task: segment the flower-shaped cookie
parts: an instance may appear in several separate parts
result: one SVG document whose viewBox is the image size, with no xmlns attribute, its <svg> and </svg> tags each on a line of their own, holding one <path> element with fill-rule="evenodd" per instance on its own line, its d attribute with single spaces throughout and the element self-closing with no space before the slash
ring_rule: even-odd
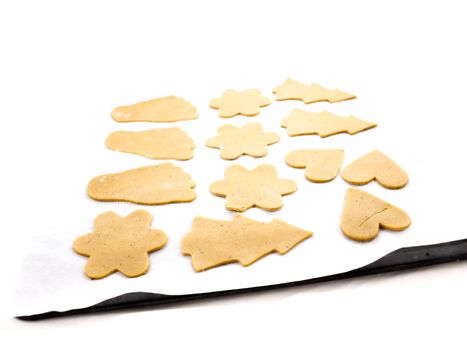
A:
<svg viewBox="0 0 467 350">
<path fill-rule="evenodd" d="M 254 206 L 271 211 L 275 211 L 283 206 L 282 195 L 290 194 L 296 191 L 297 187 L 295 182 L 291 180 L 281 179 L 278 178 L 276 169 L 271 165 L 263 164 L 252 170 L 247 169 L 239 165 L 234 165 L 227 168 L 225 172 L 225 179 L 212 183 L 209 190 L 216 195 L 226 197 L 225 207 L 230 210 L 242 212 Z"/>
<path fill-rule="evenodd" d="M 271 100 L 261 95 L 261 92 L 257 89 L 250 89 L 243 91 L 238 91 L 231 89 L 224 92 L 221 98 L 213 99 L 210 103 L 210 107 L 214 109 L 219 109 L 219 116 L 225 118 L 233 117 L 237 115 L 252 116 L 257 116 L 260 112 L 260 107 L 264 107 L 271 104 Z"/>
<path fill-rule="evenodd" d="M 255 157 L 264 157 L 268 152 L 267 146 L 279 142 L 279 137 L 277 134 L 263 131 L 262 125 L 258 123 L 250 123 L 242 127 L 238 127 L 228 124 L 221 126 L 218 131 L 218 136 L 208 139 L 206 143 L 208 147 L 220 149 L 221 158 L 228 160 L 236 159 L 243 155 L 249 155 Z"/>
<path fill-rule="evenodd" d="M 167 238 L 164 232 L 160 230 L 153 230 L 149 228 L 152 220 L 151 215 L 146 211 L 142 210 L 138 210 L 125 217 L 121 217 L 113 212 L 107 212 L 100 215 L 94 220 L 94 232 L 79 237 L 74 241 L 73 248 L 77 253 L 89 257 L 85 269 L 85 274 L 92 279 L 104 278 L 114 272 L 118 271 L 129 277 L 136 277 L 145 274 L 149 267 L 148 253 L 160 249 L 165 245 Z"/>
</svg>

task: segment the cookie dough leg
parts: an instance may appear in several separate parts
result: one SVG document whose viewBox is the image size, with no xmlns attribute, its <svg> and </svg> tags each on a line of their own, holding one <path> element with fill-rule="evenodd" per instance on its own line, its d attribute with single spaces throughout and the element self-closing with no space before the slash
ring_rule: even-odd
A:
<svg viewBox="0 0 467 350">
<path fill-rule="evenodd" d="M 92 279 L 98 279 L 103 278 L 107 276 L 116 271 L 113 267 L 107 265 L 105 260 L 104 259 L 100 259 L 99 256 L 90 256 L 86 264 L 84 271 L 87 276 Z"/>
<path fill-rule="evenodd" d="M 149 267 L 149 259 L 147 255 L 148 254 L 140 254 L 142 255 L 135 256 L 132 260 L 127 262 L 128 263 L 123 264 L 119 267 L 119 271 L 128 277 L 136 277 L 140 276 L 144 274 L 148 271 Z"/>
</svg>

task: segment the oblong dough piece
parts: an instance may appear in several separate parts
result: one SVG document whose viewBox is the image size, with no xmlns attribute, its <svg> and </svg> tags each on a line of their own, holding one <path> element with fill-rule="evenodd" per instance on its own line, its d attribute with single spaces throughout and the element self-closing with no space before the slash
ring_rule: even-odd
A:
<svg viewBox="0 0 467 350">
<path fill-rule="evenodd" d="M 310 181 L 320 183 L 331 181 L 336 177 L 342 165 L 344 157 L 344 150 L 321 149 L 323 150 L 298 150 L 288 153 L 285 160 L 287 165 L 296 168 L 306 168 L 305 173 L 305 177 Z"/>
<path fill-rule="evenodd" d="M 193 158 L 193 151 L 195 147 L 193 141 L 186 132 L 179 128 L 172 128 L 154 129 L 134 132 L 130 131 L 116 131 L 109 135 L 105 142 L 107 147 L 113 150 L 140 155 L 151 159 L 168 160 L 166 159 L 183 160 L 188 160 Z"/>
<path fill-rule="evenodd" d="M 193 201 L 196 197 L 196 193 L 193 189 L 195 185 L 189 174 L 183 172 L 183 169 L 175 166 L 171 163 L 163 163 L 163 164 L 132 169 L 120 173 L 100 175 L 89 182 L 87 192 L 90 198 L 100 201 L 123 201 L 151 205 Z"/>
<path fill-rule="evenodd" d="M 295 192 L 297 188 L 296 183 L 291 180 L 278 178 L 276 169 L 271 165 L 267 164 L 263 164 L 251 170 L 239 165 L 232 165 L 225 170 L 225 179 L 213 182 L 210 187 L 210 192 L 218 196 L 226 197 L 225 207 L 229 210 L 241 212 L 253 207 L 257 207 L 265 210 L 274 211 L 280 209 L 283 205 L 282 196 Z"/>
<path fill-rule="evenodd" d="M 191 232 L 185 235 L 182 241 L 182 254 L 191 255 L 193 268 L 198 272 L 214 267 L 230 263 L 237 262 L 244 266 L 248 266 L 263 257 L 275 251 L 281 254 L 285 254 L 296 245 L 307 238 L 312 236 L 312 232 L 298 228 L 275 218 L 269 223 L 258 222 L 236 214 L 232 220 L 216 220 L 203 217 L 194 217 Z"/>
<path fill-rule="evenodd" d="M 167 236 L 163 231 L 159 230 L 150 229 L 152 217 L 147 211 L 142 210 L 138 210 L 125 217 L 121 217 L 117 214 L 113 212 L 107 212 L 99 215 L 94 222 L 94 231 L 88 234 L 78 237 L 73 244 L 73 249 L 79 254 L 89 257 L 85 267 L 85 273 L 89 278 L 96 279 L 103 278 L 114 272 L 118 271 L 128 277 L 137 277 L 146 273 L 149 268 L 149 262 L 148 253 L 158 250 L 164 247 L 167 241 Z"/>
<path fill-rule="evenodd" d="M 112 111 L 111 115 L 114 120 L 118 122 L 170 122 L 195 119 L 199 116 L 197 116 L 196 108 L 189 102 L 181 98 L 172 95 L 141 102 L 135 104 L 122 106 L 116 108 Z"/>
<path fill-rule="evenodd" d="M 279 142 L 279 137 L 276 133 L 264 132 L 261 123 L 249 123 L 244 126 L 238 127 L 228 124 L 222 125 L 218 130 L 218 135 L 207 140 L 206 144 L 208 147 L 220 149 L 221 158 L 227 160 L 233 160 L 238 158 L 243 155 L 249 155 L 255 157 L 262 157 L 268 154 L 267 146 Z"/>
<path fill-rule="evenodd" d="M 375 150 L 358 159 L 342 170 L 342 178 L 349 183 L 356 185 L 364 185 L 374 180 L 384 187 L 390 189 L 399 189 L 405 186 L 408 182 L 408 174 L 391 159 L 379 151 Z"/>
<path fill-rule="evenodd" d="M 410 218 L 403 210 L 392 205 L 366 192 L 350 187 L 347 191 L 344 202 L 344 207 L 341 220 L 341 228 L 343 233 L 350 239 L 363 242 L 372 240 L 378 235 L 380 227 L 394 231 L 401 231 L 410 226 L 411 222 Z"/>
</svg>

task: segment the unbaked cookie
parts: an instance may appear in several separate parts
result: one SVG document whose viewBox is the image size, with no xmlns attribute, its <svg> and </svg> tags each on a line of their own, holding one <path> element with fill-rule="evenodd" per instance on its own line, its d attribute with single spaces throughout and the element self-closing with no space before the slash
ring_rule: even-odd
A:
<svg viewBox="0 0 467 350">
<path fill-rule="evenodd" d="M 288 153 L 285 160 L 287 165 L 296 168 L 306 168 L 305 173 L 305 177 L 310 181 L 319 183 L 331 181 L 336 177 L 342 165 L 344 154 L 344 150 L 323 149 L 319 150 L 298 150 Z"/>
<path fill-rule="evenodd" d="M 196 197 L 196 193 L 193 189 L 195 185 L 189 174 L 183 172 L 183 169 L 175 166 L 171 163 L 163 163 L 163 164 L 138 168 L 133 169 L 119 173 L 102 175 L 91 180 L 88 185 L 88 195 L 95 200 L 104 201 L 123 201 L 151 205 L 193 201 Z"/>
<path fill-rule="evenodd" d="M 228 160 L 233 160 L 238 158 L 243 155 L 249 155 L 255 157 L 262 157 L 268 154 L 267 146 L 279 142 L 279 137 L 276 133 L 264 132 L 261 124 L 257 123 L 250 123 L 242 127 L 238 127 L 228 124 L 221 126 L 218 130 L 218 136 L 208 139 L 206 143 L 208 147 L 220 149 L 221 158 Z"/>
<path fill-rule="evenodd" d="M 348 238 L 358 241 L 368 241 L 374 239 L 378 234 L 380 227 L 395 231 L 400 231 L 405 229 L 410 226 L 411 221 L 408 215 L 402 210 L 366 192 L 350 187 L 347 191 L 344 203 L 344 207 L 341 220 L 341 228 L 343 232 Z"/>
<path fill-rule="evenodd" d="M 355 99 L 356 96 L 337 89 L 328 89 L 314 83 L 310 85 L 298 82 L 288 78 L 283 84 L 274 88 L 273 92 L 276 96 L 277 101 L 288 100 L 301 100 L 306 104 L 317 102 L 326 101 L 331 103 Z"/>
<path fill-rule="evenodd" d="M 154 159 L 165 160 L 169 159 L 180 160 L 188 160 L 193 158 L 193 151 L 195 147 L 193 141 L 186 132 L 179 128 L 174 128 L 154 129 L 150 130 L 131 132 L 133 131 L 116 131 L 109 135 L 105 142 L 107 147 L 112 150 L 135 154 Z"/>
<path fill-rule="evenodd" d="M 201 217 L 194 217 L 191 232 L 185 235 L 182 241 L 182 254 L 191 255 L 193 268 L 199 272 L 214 267 L 238 261 L 244 267 L 273 252 L 286 253 L 296 245 L 307 238 L 312 236 L 312 232 L 301 229 L 274 218 L 270 223 L 258 222 L 236 214 L 232 221 L 217 220 Z"/>
<path fill-rule="evenodd" d="M 358 159 L 343 169 L 342 174 L 343 179 L 348 182 L 355 185 L 364 185 L 374 180 L 384 187 L 391 189 L 398 189 L 404 187 L 408 181 L 408 174 L 391 159 L 379 151 L 375 150 Z"/>
<path fill-rule="evenodd" d="M 111 115 L 114 120 L 118 122 L 170 122 L 195 119 L 199 116 L 197 116 L 196 108 L 189 102 L 181 98 L 174 96 L 166 96 L 130 105 L 117 107 L 112 111 Z"/>
<path fill-rule="evenodd" d="M 243 91 L 238 91 L 230 89 L 224 92 L 221 98 L 213 99 L 210 103 L 210 107 L 214 109 L 219 109 L 219 116 L 225 118 L 233 117 L 237 115 L 252 116 L 258 115 L 260 112 L 260 107 L 264 107 L 271 104 L 271 100 L 261 95 L 261 92 L 257 89 L 250 89 Z"/>
<path fill-rule="evenodd" d="M 152 218 L 148 212 L 143 210 L 138 210 L 125 217 L 121 217 L 113 212 L 108 212 L 101 214 L 94 220 L 94 232 L 79 237 L 74 241 L 73 248 L 77 253 L 89 257 L 84 269 L 85 273 L 89 278 L 96 279 L 102 278 L 107 276 L 114 272 L 118 271 L 128 277 L 136 277 L 144 274 L 148 271 L 149 265 L 148 253 L 161 249 L 166 244 L 167 236 L 163 231 L 150 229 Z"/>
<path fill-rule="evenodd" d="M 256 207 L 271 211 L 277 210 L 283 206 L 282 196 L 296 191 L 297 187 L 295 182 L 291 180 L 281 179 L 278 178 L 276 169 L 271 165 L 263 164 L 252 170 L 247 169 L 239 165 L 233 165 L 227 168 L 225 172 L 225 179 L 212 183 L 209 190 L 216 195 L 226 197 L 225 205 L 227 209 L 242 212 L 252 207 Z"/>
<path fill-rule="evenodd" d="M 377 126 L 376 124 L 359 119 L 353 116 L 343 117 L 325 111 L 317 113 L 304 111 L 299 109 L 294 109 L 291 115 L 282 119 L 282 127 L 286 127 L 289 136 L 307 135 L 312 134 L 317 134 L 324 138 L 333 135 L 340 133 L 347 133 L 352 135 L 372 128 Z"/>
</svg>

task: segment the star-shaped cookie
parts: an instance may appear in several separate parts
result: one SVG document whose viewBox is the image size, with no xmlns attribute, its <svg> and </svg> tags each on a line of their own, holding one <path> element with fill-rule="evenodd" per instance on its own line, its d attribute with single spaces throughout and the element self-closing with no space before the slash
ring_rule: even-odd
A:
<svg viewBox="0 0 467 350">
<path fill-rule="evenodd" d="M 271 100 L 261 95 L 261 92 L 257 89 L 250 89 L 242 91 L 238 91 L 231 89 L 224 92 L 221 98 L 213 99 L 210 103 L 210 107 L 214 109 L 219 109 L 219 116 L 223 118 L 229 118 L 237 115 L 252 116 L 257 116 L 260 112 L 260 107 L 264 107 L 271 104 Z"/>
<path fill-rule="evenodd" d="M 145 274 L 149 267 L 148 253 L 161 249 L 167 241 L 167 237 L 163 231 L 150 229 L 152 218 L 148 212 L 143 210 L 138 210 L 125 217 L 121 217 L 113 212 L 108 212 L 101 214 L 94 220 L 94 232 L 79 237 L 74 241 L 73 248 L 78 254 L 89 257 L 84 270 L 86 275 L 90 278 L 97 279 L 105 277 L 114 272 L 118 271 L 128 277 L 136 277 Z"/>
<path fill-rule="evenodd" d="M 249 155 L 255 157 L 264 157 L 268 152 L 267 146 L 279 142 L 279 137 L 277 134 L 263 131 L 262 125 L 258 123 L 249 123 L 242 127 L 238 127 L 228 124 L 221 126 L 218 130 L 218 136 L 208 139 L 206 143 L 208 147 L 220 149 L 221 158 L 228 160 L 233 160 L 238 158 L 243 155 Z"/>
<path fill-rule="evenodd" d="M 380 227 L 395 231 L 401 231 L 410 226 L 411 221 L 408 215 L 402 210 L 366 192 L 353 188 L 349 188 L 346 193 L 341 221 L 341 228 L 343 232 L 348 238 L 358 241 L 369 241 L 373 239 L 378 235 Z"/>
<path fill-rule="evenodd" d="M 356 96 L 337 89 L 329 89 L 314 83 L 310 85 L 301 83 L 291 79 L 287 79 L 283 84 L 274 88 L 273 92 L 276 96 L 277 101 L 290 100 L 301 100 L 306 104 L 325 101 L 332 103 L 354 99 Z"/>
<path fill-rule="evenodd" d="M 277 210 L 283 206 L 282 196 L 296 191 L 297 187 L 295 181 L 284 179 L 278 179 L 276 170 L 272 165 L 264 164 L 252 170 L 247 169 L 239 165 L 233 165 L 227 168 L 225 172 L 225 179 L 212 183 L 209 190 L 216 195 L 226 197 L 225 205 L 227 209 L 234 211 L 242 212 L 250 208 L 256 207 L 271 211 Z"/>
</svg>

